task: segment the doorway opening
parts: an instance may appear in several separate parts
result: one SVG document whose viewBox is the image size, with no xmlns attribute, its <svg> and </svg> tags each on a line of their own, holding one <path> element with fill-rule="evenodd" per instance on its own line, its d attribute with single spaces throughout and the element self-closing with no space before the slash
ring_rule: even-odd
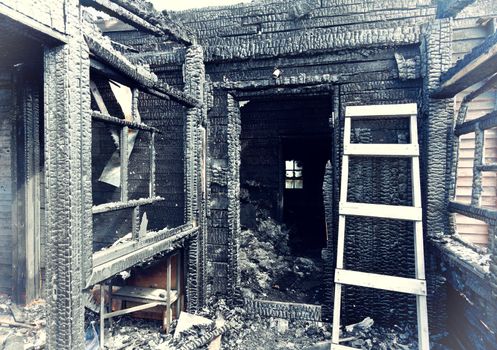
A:
<svg viewBox="0 0 497 350">
<path fill-rule="evenodd" d="M 7 21 L 0 23 L 0 141 L 1 145 L 0 158 L 1 167 L 0 176 L 0 217 L 2 222 L 0 226 L 0 292 L 13 296 L 17 303 L 25 303 L 41 297 L 45 255 L 44 184 L 43 89 L 43 47 L 41 43 L 27 35 L 20 34 L 21 27 L 13 23 L 11 27 Z"/>
<path fill-rule="evenodd" d="M 322 304 L 323 266 L 321 250 L 326 247 L 326 230 L 322 188 L 326 164 L 331 158 L 331 131 L 329 121 L 332 114 L 331 96 L 293 96 L 272 98 L 256 99 L 241 103 L 241 133 L 240 200 L 241 228 L 240 257 L 242 293 L 247 297 L 299 303 Z"/>
</svg>

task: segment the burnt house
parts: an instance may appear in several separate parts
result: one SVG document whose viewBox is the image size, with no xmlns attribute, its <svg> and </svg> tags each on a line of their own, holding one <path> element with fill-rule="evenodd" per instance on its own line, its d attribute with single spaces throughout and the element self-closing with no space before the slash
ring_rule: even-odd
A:
<svg viewBox="0 0 497 350">
<path fill-rule="evenodd" d="M 22 305 L 41 298 L 47 302 L 47 349 L 83 349 L 86 309 L 100 312 L 100 326 L 129 310 L 159 314 L 167 331 L 181 311 L 194 313 L 223 298 L 231 308 L 242 307 L 249 313 L 275 318 L 330 323 L 351 324 L 370 316 L 379 324 L 407 323 L 418 329 L 420 350 L 428 347 L 420 338 L 429 334 L 452 349 L 493 349 L 497 347 L 497 252 L 495 242 L 497 211 L 496 145 L 497 3 L 492 0 L 287 0 L 255 0 L 250 3 L 177 12 L 156 10 L 146 1 L 100 0 L 0 1 L 0 140 L 2 144 L 0 155 L 0 292 Z M 368 114 L 400 116 L 407 107 L 410 118 L 351 119 L 351 111 L 358 107 Z M 343 274 L 344 266 L 362 275 Z M 347 207 L 347 203 L 362 203 L 364 207 Z M 376 144 L 386 144 L 378 155 Z M 126 307 L 114 300 L 128 300 Z M 334 344 L 333 348 L 352 348 Z"/>
</svg>

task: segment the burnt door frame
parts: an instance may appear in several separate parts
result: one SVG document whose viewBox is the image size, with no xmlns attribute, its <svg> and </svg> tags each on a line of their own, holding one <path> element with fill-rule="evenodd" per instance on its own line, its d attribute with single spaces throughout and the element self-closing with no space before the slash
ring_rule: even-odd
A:
<svg viewBox="0 0 497 350">
<path fill-rule="evenodd" d="M 21 64 L 15 67 L 13 73 L 14 105 L 12 143 L 12 174 L 13 188 L 12 217 L 13 251 L 12 261 L 13 285 L 13 296 L 17 303 L 27 303 L 41 296 L 42 289 L 41 272 L 41 211 L 40 162 L 41 152 L 40 121 L 43 115 L 42 106 L 43 97 L 41 84 L 42 77 L 35 67 L 25 67 Z"/>
</svg>

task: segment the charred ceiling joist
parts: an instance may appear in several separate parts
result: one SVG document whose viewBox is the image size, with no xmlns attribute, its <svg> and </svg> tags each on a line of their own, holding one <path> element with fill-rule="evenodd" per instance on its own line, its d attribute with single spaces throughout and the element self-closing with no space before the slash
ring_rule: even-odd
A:
<svg viewBox="0 0 497 350">
<path fill-rule="evenodd" d="M 149 4 L 138 1 L 117 0 L 81 0 L 81 4 L 87 6 L 91 6 L 119 19 L 128 24 L 140 29 L 158 36 L 167 35 L 171 36 L 173 40 L 175 40 L 183 44 L 188 45 L 194 44 L 194 38 L 183 28 L 179 24 L 174 22 L 165 15 L 158 12 L 151 8 Z M 149 8 L 141 8 L 146 5 Z"/>
</svg>

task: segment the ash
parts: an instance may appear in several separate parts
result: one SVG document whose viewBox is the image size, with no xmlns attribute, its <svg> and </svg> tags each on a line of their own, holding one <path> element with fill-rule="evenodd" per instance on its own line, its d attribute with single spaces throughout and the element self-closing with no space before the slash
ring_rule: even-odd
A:
<svg viewBox="0 0 497 350">
<path fill-rule="evenodd" d="M 115 317 L 114 330 L 106 334 L 106 348 L 116 350 L 136 350 L 140 349 L 167 350 L 185 350 L 189 349 L 214 350 L 273 350 L 277 349 L 300 350 L 328 350 L 330 346 L 331 333 L 332 329 L 329 323 L 305 321 L 291 321 L 275 318 L 268 318 L 248 313 L 243 307 L 229 307 L 223 299 L 202 310 L 196 315 L 212 321 L 208 324 L 197 324 L 174 336 L 178 324 L 177 320 L 173 321 L 170 334 L 165 334 L 161 329 L 161 322 L 135 319 L 127 316 Z M 341 344 L 364 350 L 413 350 L 418 348 L 416 340 L 417 336 L 415 327 L 407 325 L 388 328 L 377 326 L 371 318 L 366 318 L 360 322 L 346 326 L 339 338 L 346 340 Z M 444 350 L 449 349 L 434 342 L 431 346 L 433 350 Z M 220 342 L 217 346 L 213 346 L 214 342 L 220 336 Z M 218 320 L 223 320 L 223 326 L 219 327 Z"/>
<path fill-rule="evenodd" d="M 15 305 L 8 296 L 0 294 L 0 350 L 31 350 L 44 349 L 46 345 L 46 303 L 42 300 L 35 301 L 23 307 Z"/>
</svg>

